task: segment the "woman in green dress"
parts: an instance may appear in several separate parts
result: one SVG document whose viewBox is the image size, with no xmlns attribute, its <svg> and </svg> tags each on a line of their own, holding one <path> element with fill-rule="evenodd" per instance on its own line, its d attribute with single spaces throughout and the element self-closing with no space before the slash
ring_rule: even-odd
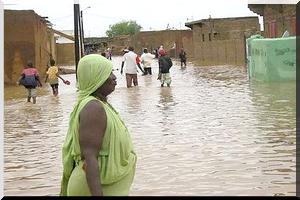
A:
<svg viewBox="0 0 300 200">
<path fill-rule="evenodd" d="M 83 56 L 78 64 L 77 74 L 79 93 L 78 100 L 70 116 L 69 127 L 62 150 L 63 168 L 63 175 L 61 185 L 60 196 L 125 196 L 129 195 L 130 187 L 133 181 L 137 159 L 128 130 L 118 113 L 107 101 L 107 96 L 114 91 L 116 84 L 116 77 L 112 72 L 112 62 L 102 56 L 94 54 Z"/>
</svg>

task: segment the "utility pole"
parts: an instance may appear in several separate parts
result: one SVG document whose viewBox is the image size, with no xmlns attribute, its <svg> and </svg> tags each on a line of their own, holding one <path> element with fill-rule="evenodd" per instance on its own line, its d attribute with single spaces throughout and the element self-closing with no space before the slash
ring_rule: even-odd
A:
<svg viewBox="0 0 300 200">
<path fill-rule="evenodd" d="M 76 77 L 76 82 L 77 80 L 77 71 L 78 63 L 80 58 L 79 39 L 79 28 L 78 30 L 79 22 L 79 15 L 80 11 L 79 0 L 74 0 L 74 31 L 75 47 L 75 61 Z"/>
<path fill-rule="evenodd" d="M 84 9 L 80 11 L 80 34 L 81 38 L 80 36 L 81 42 L 81 57 L 85 56 L 84 55 L 85 50 L 84 47 L 84 35 L 83 20 L 83 11 L 92 7 L 89 6 Z"/>
<path fill-rule="evenodd" d="M 81 57 L 83 57 L 84 51 L 84 43 L 83 28 L 83 23 L 82 19 L 83 21 L 82 15 L 82 11 L 80 11 L 79 23 L 79 27 L 80 43 L 80 47 Z"/>
</svg>

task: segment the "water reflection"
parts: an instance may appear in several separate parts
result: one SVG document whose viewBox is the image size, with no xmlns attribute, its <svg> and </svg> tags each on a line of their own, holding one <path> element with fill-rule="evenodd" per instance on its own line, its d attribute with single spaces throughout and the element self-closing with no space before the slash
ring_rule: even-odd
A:
<svg viewBox="0 0 300 200">
<path fill-rule="evenodd" d="M 130 113 L 128 114 L 133 114 L 133 115 L 138 113 L 141 109 L 141 92 L 141 88 L 139 87 L 133 87 L 128 89 L 126 88 L 124 102 L 127 108 L 127 111 Z"/>
<path fill-rule="evenodd" d="M 262 148 L 258 151 L 262 155 L 260 161 L 263 165 L 269 167 L 263 169 L 263 173 L 271 176 L 280 175 L 282 178 L 271 181 L 272 184 L 277 185 L 284 185 L 291 186 L 295 185 L 295 179 L 290 177 L 291 175 L 296 176 L 296 168 L 295 164 L 296 154 L 295 150 L 296 140 L 296 95 L 296 82 L 274 83 L 261 83 L 253 81 L 250 85 L 252 101 L 258 112 L 254 112 L 258 119 L 256 127 L 261 130 L 261 139 L 258 143 L 262 144 Z"/>
<path fill-rule="evenodd" d="M 173 99 L 172 92 L 172 88 L 170 87 L 162 87 L 160 90 L 160 98 L 158 106 L 159 104 L 164 109 L 168 109 L 169 107 L 169 105 L 175 105 L 173 104 L 172 104 L 174 100 Z"/>
<path fill-rule="evenodd" d="M 155 79 L 156 75 L 150 75 L 152 76 L 148 75 L 144 77 L 144 83 L 145 87 L 149 87 L 154 83 L 152 82 L 156 80 Z"/>
<path fill-rule="evenodd" d="M 121 115 L 131 133 L 138 159 L 137 167 L 131 195 L 273 195 L 295 195 L 296 187 L 295 158 L 296 149 L 295 116 L 295 82 L 282 84 L 277 83 L 267 84 L 250 82 L 244 68 L 231 66 L 194 67 L 189 65 L 183 71 L 176 61 L 171 69 L 172 84 L 170 88 L 166 87 L 161 88 L 157 77 L 158 67 L 156 59 L 153 63 L 153 76 L 138 76 L 140 86 L 126 89 L 125 76 L 116 71 L 118 83 L 115 91 L 109 96 L 109 101 Z M 60 84 L 60 93 L 58 97 L 52 96 L 50 87 L 39 88 L 36 105 L 26 103 L 26 92 L 20 87 L 5 88 L 4 164 L 4 195 L 57 195 L 59 191 L 62 166 L 61 161 L 61 146 L 67 131 L 69 117 L 78 94 L 75 85 L 75 75 L 66 75 L 63 77 L 71 81 L 71 86 Z M 120 66 L 121 57 L 113 57 L 114 66 Z"/>
<path fill-rule="evenodd" d="M 259 124 L 256 126 L 266 133 L 266 134 L 274 136 L 280 134 L 283 136 L 291 137 L 295 137 L 296 117 L 296 86 L 295 82 L 285 83 L 272 83 L 274 84 L 266 83 L 264 84 L 255 82 L 251 82 L 250 86 L 251 90 L 250 96 L 255 107 L 257 110 L 253 113 L 257 116 Z M 272 139 L 276 139 L 276 137 L 272 137 Z M 282 140 L 283 143 L 286 140 Z"/>
<path fill-rule="evenodd" d="M 174 123 L 172 115 L 174 115 L 174 112 L 172 108 L 174 108 L 174 100 L 172 94 L 172 87 L 161 87 L 160 89 L 160 93 L 158 105 L 160 112 L 162 116 L 160 121 L 158 122 L 161 124 L 161 128 L 163 135 L 164 136 L 171 135 L 175 134 L 170 131 L 170 130 Z"/>
</svg>

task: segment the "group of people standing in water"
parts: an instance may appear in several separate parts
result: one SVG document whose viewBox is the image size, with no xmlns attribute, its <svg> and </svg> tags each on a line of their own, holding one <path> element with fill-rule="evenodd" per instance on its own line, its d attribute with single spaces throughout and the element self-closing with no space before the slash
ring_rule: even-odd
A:
<svg viewBox="0 0 300 200">
<path fill-rule="evenodd" d="M 126 84 L 127 88 L 138 85 L 138 79 L 137 75 L 138 69 L 143 73 L 143 76 L 148 75 L 152 75 L 152 60 L 156 58 L 156 55 L 149 52 L 147 48 L 144 48 L 141 57 L 134 52 L 134 48 L 131 46 L 123 50 L 123 55 L 121 67 L 121 74 L 125 71 L 126 80 Z M 41 87 L 42 85 L 37 69 L 33 65 L 32 61 L 28 61 L 19 79 L 18 84 L 22 85 L 26 88 L 28 92 L 28 96 L 27 101 L 31 103 L 31 98 L 33 99 L 33 103 L 36 104 L 36 87 Z M 170 87 L 171 82 L 170 69 L 173 65 L 171 58 L 167 54 L 162 45 L 157 51 L 158 62 L 159 66 L 159 70 L 157 79 L 161 81 L 161 87 L 167 86 Z M 50 65 L 47 69 L 45 83 L 48 82 L 52 89 L 53 96 L 58 96 L 58 87 L 59 83 L 58 79 L 60 79 L 66 84 L 70 84 L 70 82 L 62 78 L 59 74 L 58 68 L 55 64 L 54 59 L 50 59 Z M 186 67 L 186 53 L 182 48 L 179 54 L 180 61 L 181 63 L 181 67 Z M 108 48 L 105 52 L 101 53 L 101 55 L 111 61 L 112 52 L 110 48 Z"/>
<path fill-rule="evenodd" d="M 121 68 L 121 74 L 123 74 L 123 69 L 125 65 L 125 73 L 127 86 L 128 88 L 132 87 L 132 83 L 136 87 L 138 84 L 137 71 L 138 73 L 137 67 L 142 71 L 143 75 L 152 75 L 152 60 L 157 56 L 150 53 L 147 48 L 144 48 L 141 56 L 140 57 L 134 52 L 134 48 L 130 46 L 128 49 L 123 49 L 123 56 Z M 165 50 L 162 45 L 161 45 L 157 52 L 158 52 L 158 58 L 159 70 L 157 79 L 161 81 L 161 88 L 166 84 L 167 87 L 170 87 L 171 82 L 170 69 L 173 65 L 171 58 L 167 54 Z M 186 54 L 182 47 L 179 55 L 182 67 L 186 67 Z M 142 70 L 141 64 L 144 66 Z"/>
</svg>

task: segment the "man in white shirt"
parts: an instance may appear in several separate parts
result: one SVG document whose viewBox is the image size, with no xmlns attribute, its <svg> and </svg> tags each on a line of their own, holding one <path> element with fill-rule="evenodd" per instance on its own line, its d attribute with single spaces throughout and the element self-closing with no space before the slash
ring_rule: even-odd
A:
<svg viewBox="0 0 300 200">
<path fill-rule="evenodd" d="M 143 73 L 145 73 L 141 67 L 139 62 L 139 58 L 137 54 L 133 52 L 134 50 L 134 48 L 130 46 L 129 49 L 128 47 L 129 52 L 124 54 L 123 57 L 121 69 L 121 74 L 123 74 L 123 71 L 124 63 L 126 63 L 125 72 L 126 76 L 127 88 L 132 87 L 132 81 L 135 87 L 136 86 L 138 85 L 137 72 L 137 65 Z"/>
<path fill-rule="evenodd" d="M 148 75 L 152 75 L 152 71 L 151 66 L 152 61 L 155 57 L 156 56 L 148 52 L 147 48 L 146 48 L 142 51 L 144 52 L 141 57 L 141 61 L 143 65 L 145 73 L 143 74 L 145 75 L 150 74 Z"/>
</svg>

